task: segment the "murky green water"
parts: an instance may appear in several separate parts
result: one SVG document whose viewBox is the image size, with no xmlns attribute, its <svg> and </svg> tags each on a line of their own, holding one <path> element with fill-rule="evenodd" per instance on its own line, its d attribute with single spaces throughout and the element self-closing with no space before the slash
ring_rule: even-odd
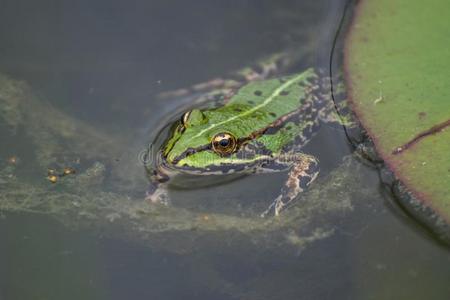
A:
<svg viewBox="0 0 450 300">
<path fill-rule="evenodd" d="M 291 48 L 297 49 L 305 58 L 290 71 L 299 71 L 308 66 L 328 67 L 331 45 L 345 3 L 338 1 L 241 1 L 234 3 L 214 1 L 49 1 L 7 1 L 0 2 L 0 96 L 0 208 L 2 212 L 0 252 L 0 299 L 407 299 L 449 299 L 450 252 L 399 209 L 380 182 L 377 170 L 353 156 L 342 130 L 324 127 L 304 151 L 319 156 L 323 175 L 298 204 L 288 211 L 282 221 L 264 221 L 255 217 L 277 193 L 284 178 L 282 174 L 247 177 L 221 185 L 189 190 L 172 190 L 174 207 L 157 211 L 141 201 L 146 187 L 145 172 L 137 157 L 166 116 L 187 103 L 189 99 L 158 99 L 159 93 L 224 75 L 269 54 Z M 78 174 L 54 185 L 46 180 L 48 164 L 79 159 Z M 17 164 L 7 162 L 13 156 L 20 158 Z"/>
</svg>

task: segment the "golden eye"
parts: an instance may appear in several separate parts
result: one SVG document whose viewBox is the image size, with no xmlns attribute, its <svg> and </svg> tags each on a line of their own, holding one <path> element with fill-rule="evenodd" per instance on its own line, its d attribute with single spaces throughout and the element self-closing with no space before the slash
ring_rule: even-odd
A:
<svg viewBox="0 0 450 300">
<path fill-rule="evenodd" d="M 232 135 L 229 133 L 219 133 L 214 136 L 212 140 L 212 149 L 217 153 L 221 155 L 228 155 L 232 153 L 236 150 L 237 146 L 236 138 Z"/>
</svg>

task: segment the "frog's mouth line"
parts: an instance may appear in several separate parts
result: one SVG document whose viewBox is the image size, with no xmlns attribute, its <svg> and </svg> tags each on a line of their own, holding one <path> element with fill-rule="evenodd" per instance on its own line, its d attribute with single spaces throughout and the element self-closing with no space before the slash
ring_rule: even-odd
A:
<svg viewBox="0 0 450 300">
<path fill-rule="evenodd" d="M 231 164 L 221 163 L 216 165 L 212 164 L 206 167 L 196 167 L 184 165 L 180 166 L 181 165 L 172 164 L 168 162 L 163 157 L 162 163 L 158 165 L 158 169 L 164 173 L 170 173 L 175 171 L 191 175 L 221 175 L 239 173 L 250 173 L 256 168 L 254 167 L 260 166 L 263 162 L 267 160 L 269 156 L 265 156 L 257 159 L 250 163 L 249 162 L 239 163 L 229 163 Z"/>
<path fill-rule="evenodd" d="M 172 160 L 172 164 L 175 165 L 177 165 L 180 161 L 188 156 L 198 153 L 203 151 L 212 150 L 212 146 L 211 144 L 207 144 L 194 148 L 189 148 L 179 155 Z"/>
<path fill-rule="evenodd" d="M 182 160 L 191 155 L 204 151 L 213 151 L 213 148 L 211 143 L 204 145 L 194 148 L 189 148 L 179 155 L 172 160 L 171 164 L 176 165 Z M 235 153 L 243 146 L 248 142 L 256 138 L 255 136 L 251 135 L 248 137 L 238 139 L 236 149 L 236 151 L 232 153 L 225 155 L 221 155 L 222 157 L 226 157 L 230 156 Z M 163 157 L 166 162 L 168 163 L 167 161 L 167 157 Z"/>
<path fill-rule="evenodd" d="M 272 151 L 266 148 L 262 145 L 259 145 L 250 149 L 243 149 L 243 152 L 237 153 L 236 159 L 239 161 L 233 160 L 228 163 L 226 162 L 220 162 L 212 163 L 206 167 L 198 167 L 183 165 L 177 165 L 182 159 L 190 155 L 204 151 L 213 151 L 211 145 L 206 145 L 192 149 L 188 149 L 181 155 L 171 162 L 169 162 L 162 152 L 159 152 L 161 162 L 157 167 L 167 170 L 175 170 L 180 171 L 183 173 L 201 175 L 213 175 L 228 174 L 246 172 L 251 172 L 254 168 L 262 165 L 266 162 L 272 160 Z M 241 149 L 250 139 L 246 138 L 242 138 L 242 140 L 238 142 Z M 256 156 L 257 153 L 261 155 Z M 233 155 L 231 154 L 226 157 Z M 257 147 L 259 151 L 256 150 Z"/>
</svg>

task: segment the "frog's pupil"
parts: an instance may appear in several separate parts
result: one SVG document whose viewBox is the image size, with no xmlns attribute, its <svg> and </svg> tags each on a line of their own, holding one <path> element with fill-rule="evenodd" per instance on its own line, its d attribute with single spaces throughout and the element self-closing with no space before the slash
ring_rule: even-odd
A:
<svg viewBox="0 0 450 300">
<path fill-rule="evenodd" d="M 229 144 L 229 140 L 227 139 L 223 139 L 219 142 L 222 147 L 227 147 Z"/>
</svg>

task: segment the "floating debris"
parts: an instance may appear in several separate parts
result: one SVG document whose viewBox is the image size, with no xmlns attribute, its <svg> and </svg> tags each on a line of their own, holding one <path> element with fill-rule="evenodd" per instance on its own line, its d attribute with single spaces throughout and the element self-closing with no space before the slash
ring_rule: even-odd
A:
<svg viewBox="0 0 450 300">
<path fill-rule="evenodd" d="M 76 173 L 76 171 L 74 168 L 70 167 L 64 167 L 62 171 L 60 172 L 59 173 L 56 169 L 50 168 L 47 171 L 47 178 L 51 183 L 55 183 L 61 178 L 65 176 L 71 175 Z"/>
<path fill-rule="evenodd" d="M 64 176 L 74 174 L 76 173 L 76 170 L 73 168 L 69 167 L 65 167 L 61 176 Z"/>
<path fill-rule="evenodd" d="M 8 158 L 8 163 L 15 165 L 19 162 L 19 158 L 16 156 L 12 156 Z"/>
<path fill-rule="evenodd" d="M 56 183 L 58 180 L 58 176 L 54 175 L 48 175 L 47 178 L 52 184 Z"/>
</svg>

